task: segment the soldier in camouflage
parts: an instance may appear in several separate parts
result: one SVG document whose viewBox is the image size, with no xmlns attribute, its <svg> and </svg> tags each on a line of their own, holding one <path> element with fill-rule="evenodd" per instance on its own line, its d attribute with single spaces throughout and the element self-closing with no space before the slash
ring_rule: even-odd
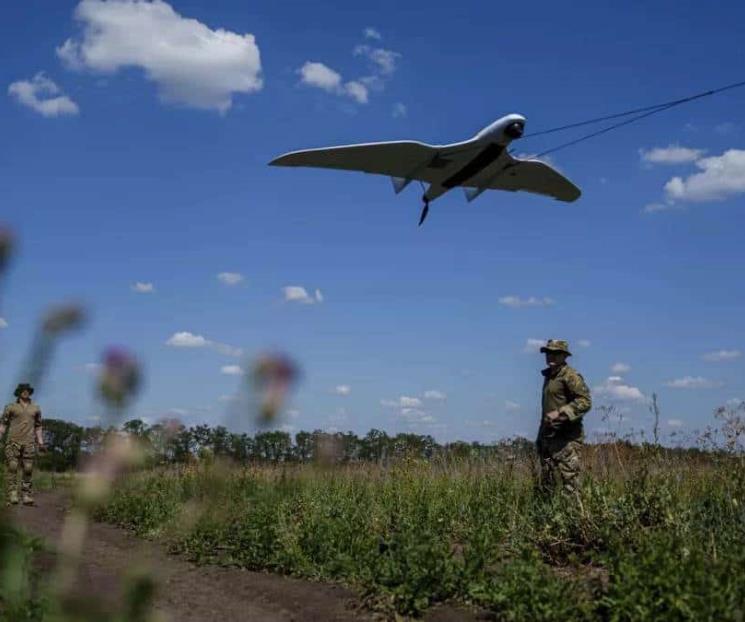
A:
<svg viewBox="0 0 745 622">
<path fill-rule="evenodd" d="M 41 408 L 30 399 L 35 389 L 28 384 L 18 384 L 14 394 L 17 400 L 5 406 L 0 423 L 0 439 L 4 435 L 7 429 L 8 434 L 5 445 L 5 453 L 8 469 L 8 504 L 18 504 L 19 500 L 17 488 L 18 471 L 19 463 L 22 467 L 22 500 L 25 505 L 33 505 L 32 482 L 33 460 L 36 454 L 37 444 L 40 451 L 44 451 L 41 416 Z"/>
<path fill-rule="evenodd" d="M 576 494 L 580 469 L 579 453 L 584 439 L 582 417 L 591 409 L 591 399 L 590 392 L 582 376 L 565 362 L 571 354 L 568 342 L 561 340 L 548 340 L 547 344 L 540 350 L 546 357 L 547 368 L 541 372 L 544 378 L 542 397 L 542 418 L 537 440 L 537 447 L 540 464 L 540 489 L 544 492 L 552 492 L 560 484 L 565 491 Z"/>
</svg>

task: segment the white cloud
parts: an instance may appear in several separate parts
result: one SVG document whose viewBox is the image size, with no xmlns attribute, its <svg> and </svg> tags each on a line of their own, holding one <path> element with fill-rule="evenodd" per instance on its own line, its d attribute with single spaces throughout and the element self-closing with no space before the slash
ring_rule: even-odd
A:
<svg viewBox="0 0 745 622">
<path fill-rule="evenodd" d="M 592 388 L 596 396 L 608 399 L 622 401 L 638 401 L 646 398 L 639 388 L 626 384 L 620 376 L 610 376 L 605 380 L 603 384 Z"/>
<path fill-rule="evenodd" d="M 84 366 L 84 370 L 89 373 L 94 374 L 98 373 L 102 368 L 102 364 L 98 363 L 86 363 Z"/>
<path fill-rule="evenodd" d="M 643 161 L 653 164 L 680 164 L 694 162 L 704 154 L 704 150 L 685 147 L 678 145 L 672 145 L 662 148 L 655 148 L 648 150 L 640 149 L 639 153 Z"/>
<path fill-rule="evenodd" d="M 704 354 L 702 358 L 707 361 L 712 362 L 721 362 L 734 360 L 742 356 L 742 352 L 738 350 L 719 350 Z"/>
<path fill-rule="evenodd" d="M 8 327 L 8 323 L 4 318 L 0 317 L 0 329 L 4 329 Z"/>
<path fill-rule="evenodd" d="M 347 396 L 351 394 L 351 387 L 348 385 L 337 385 L 334 390 L 334 394 L 341 396 Z"/>
<path fill-rule="evenodd" d="M 233 357 L 240 357 L 243 353 L 242 349 L 231 346 L 230 345 L 210 340 L 200 335 L 196 335 L 188 331 L 176 332 L 165 342 L 167 346 L 181 348 L 209 348 L 216 351 L 221 354 Z"/>
<path fill-rule="evenodd" d="M 238 365 L 226 365 L 221 367 L 221 374 L 235 376 L 239 376 L 243 374 L 243 369 Z"/>
<path fill-rule="evenodd" d="M 79 111 L 78 105 L 66 95 L 62 95 L 59 87 L 42 72 L 38 72 L 31 80 L 22 80 L 11 83 L 8 88 L 8 94 L 21 104 L 48 118 L 63 116 L 77 115 Z"/>
<path fill-rule="evenodd" d="M 322 89 L 332 93 L 337 91 L 341 86 L 342 78 L 340 74 L 324 64 L 319 62 L 315 62 L 307 61 L 299 70 L 301 81 L 304 84 Z"/>
<path fill-rule="evenodd" d="M 150 293 L 154 293 L 155 289 L 153 283 L 147 282 L 137 282 L 131 286 L 131 290 L 137 293 L 147 294 Z"/>
<path fill-rule="evenodd" d="M 422 404 L 421 400 L 417 397 L 401 396 L 399 399 L 399 403 L 401 407 L 409 407 L 416 408 L 421 406 Z"/>
<path fill-rule="evenodd" d="M 501 305 L 513 308 L 534 307 L 544 307 L 551 306 L 556 303 L 553 299 L 546 297 L 539 298 L 533 296 L 525 298 L 521 298 L 518 296 L 510 295 L 499 298 L 499 302 Z"/>
<path fill-rule="evenodd" d="M 435 422 L 435 418 L 424 411 L 416 408 L 406 407 L 408 408 L 402 408 L 400 413 L 401 417 L 409 423 L 414 424 L 431 423 Z"/>
<path fill-rule="evenodd" d="M 428 390 L 424 392 L 424 398 L 426 399 L 438 401 L 444 401 L 447 399 L 447 395 L 443 392 L 438 390 Z"/>
<path fill-rule="evenodd" d="M 689 376 L 685 376 L 685 377 L 668 381 L 665 385 L 672 388 L 689 389 L 708 389 L 723 387 L 723 382 L 709 379 L 699 376 L 695 377 Z"/>
<path fill-rule="evenodd" d="M 193 333 L 186 331 L 174 333 L 166 342 L 166 345 L 173 347 L 196 348 L 208 346 L 210 342 L 201 335 L 194 335 Z"/>
<path fill-rule="evenodd" d="M 504 404 L 504 408 L 506 412 L 513 413 L 520 411 L 521 405 L 515 401 L 509 400 L 505 400 Z"/>
<path fill-rule="evenodd" d="M 585 339 L 580 339 L 579 341 L 578 339 L 578 344 L 580 347 L 587 348 L 591 346 L 592 344 L 591 340 Z"/>
<path fill-rule="evenodd" d="M 363 56 L 371 61 L 376 72 L 382 76 L 390 76 L 395 72 L 397 63 L 401 56 L 399 53 L 380 48 L 376 48 L 363 44 L 355 47 L 354 52 L 354 56 Z"/>
<path fill-rule="evenodd" d="M 365 28 L 363 33 L 365 38 L 375 40 L 382 40 L 382 35 L 377 29 L 370 27 Z"/>
<path fill-rule="evenodd" d="M 222 272 L 217 275 L 217 279 L 222 283 L 229 286 L 233 286 L 239 284 L 244 280 L 244 276 L 242 274 L 235 272 Z"/>
<path fill-rule="evenodd" d="M 696 165 L 701 171 L 684 178 L 678 176 L 669 180 L 665 186 L 665 192 L 669 201 L 680 201 L 701 202 L 722 200 L 737 194 L 745 193 L 745 150 L 731 149 L 718 156 L 703 158 L 697 161 Z"/>
<path fill-rule="evenodd" d="M 611 365 L 611 373 L 618 375 L 622 375 L 627 373 L 631 370 L 631 366 L 625 363 L 618 362 Z"/>
<path fill-rule="evenodd" d="M 360 82 L 355 80 L 344 83 L 340 74 L 323 63 L 308 61 L 298 71 L 301 77 L 301 83 L 312 87 L 319 88 L 325 91 L 336 95 L 347 96 L 355 100 L 357 103 L 364 104 L 368 103 L 369 97 L 369 92 L 367 86 Z"/>
<path fill-rule="evenodd" d="M 545 346 L 547 341 L 544 339 L 527 338 L 523 351 L 529 353 L 534 353 L 539 352 L 542 347 Z"/>
<path fill-rule="evenodd" d="M 680 419 L 668 419 L 666 424 L 670 427 L 680 427 L 684 424 L 683 423 Z"/>
<path fill-rule="evenodd" d="M 408 396 L 401 396 L 395 400 L 385 399 L 381 400 L 381 404 L 385 407 L 398 408 L 421 408 L 422 404 L 422 400 L 420 398 Z"/>
<path fill-rule="evenodd" d="M 57 49 L 57 54 L 70 68 L 111 74 L 123 68 L 135 67 L 143 70 L 148 79 L 156 83 L 161 101 L 226 113 L 231 108 L 234 94 L 258 92 L 262 87 L 260 52 L 252 34 L 239 34 L 219 28 L 214 30 L 195 19 L 184 17 L 163 0 L 81 0 L 75 11 L 75 17 L 82 25 L 83 31 L 80 38 L 70 38 Z"/>
<path fill-rule="evenodd" d="M 317 88 L 338 96 L 348 97 L 360 104 L 368 104 L 371 90 L 378 92 L 384 90 L 386 82 L 395 72 L 397 63 L 402 55 L 392 51 L 363 44 L 355 47 L 353 51 L 355 56 L 361 56 L 369 60 L 372 66 L 372 73 L 352 80 L 345 81 L 341 74 L 324 63 L 316 61 L 307 61 L 296 71 L 300 76 L 300 83 L 310 87 Z M 405 111 L 405 107 L 394 107 L 394 114 Z M 378 35 L 377 31 L 367 29 L 366 34 L 370 31 Z"/>
<path fill-rule="evenodd" d="M 403 102 L 398 102 L 393 105 L 392 112 L 392 116 L 395 118 L 403 118 L 407 116 L 408 112 L 407 106 Z"/>
<path fill-rule="evenodd" d="M 316 288 L 314 296 L 311 296 L 305 288 L 301 286 L 287 286 L 282 288 L 284 298 L 285 302 L 294 302 L 304 304 L 322 303 L 324 299 L 320 290 Z"/>
</svg>

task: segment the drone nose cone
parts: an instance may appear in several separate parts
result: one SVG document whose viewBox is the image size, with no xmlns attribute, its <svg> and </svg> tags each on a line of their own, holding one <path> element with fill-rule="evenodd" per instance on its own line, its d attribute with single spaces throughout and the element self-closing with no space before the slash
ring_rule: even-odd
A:
<svg viewBox="0 0 745 622">
<path fill-rule="evenodd" d="M 513 139 L 517 139 L 523 136 L 524 130 L 524 122 L 517 121 L 512 123 L 505 128 L 505 133 L 509 138 Z"/>
</svg>

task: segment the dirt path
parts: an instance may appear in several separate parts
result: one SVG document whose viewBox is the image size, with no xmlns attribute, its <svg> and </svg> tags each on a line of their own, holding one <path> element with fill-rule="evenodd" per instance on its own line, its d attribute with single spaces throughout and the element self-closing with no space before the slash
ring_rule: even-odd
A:
<svg viewBox="0 0 745 622">
<path fill-rule="evenodd" d="M 105 524 L 93 523 L 90 527 L 76 589 L 81 596 L 92 594 L 102 599 L 108 607 L 115 608 L 122 601 L 121 579 L 131 568 L 145 566 L 153 571 L 158 578 L 157 608 L 170 622 L 289 622 L 333 622 L 373 620 L 372 614 L 355 609 L 355 595 L 342 587 L 331 584 L 317 583 L 275 575 L 213 566 L 197 566 L 167 553 L 159 544 L 141 540 L 127 531 Z M 16 524 L 53 546 L 57 541 L 68 504 L 68 495 L 63 491 L 52 491 L 37 494 L 35 507 L 15 507 L 12 511 Z M 449 608 L 438 608 L 426 617 L 433 622 L 476 620 L 468 612 Z M 43 565 L 52 565 L 48 558 Z"/>
</svg>

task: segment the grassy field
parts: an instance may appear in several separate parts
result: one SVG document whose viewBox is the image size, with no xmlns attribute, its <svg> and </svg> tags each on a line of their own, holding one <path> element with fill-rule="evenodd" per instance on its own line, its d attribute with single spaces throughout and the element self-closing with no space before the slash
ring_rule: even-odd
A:
<svg viewBox="0 0 745 622">
<path fill-rule="evenodd" d="M 198 562 L 224 564 L 347 583 L 360 590 L 369 606 L 387 614 L 418 615 L 437 602 L 452 600 L 490 610 L 499 620 L 742 620 L 745 607 L 745 461 L 725 454 L 680 453 L 615 445 L 587 449 L 588 476 L 584 479 L 580 503 L 561 497 L 546 500 L 534 494 L 530 460 L 518 456 L 489 462 L 462 460 L 449 462 L 399 461 L 394 466 L 352 465 L 324 469 L 310 465 L 240 467 L 224 463 L 140 471 L 122 480 L 107 505 L 98 509 L 98 517 L 163 541 Z"/>
</svg>

